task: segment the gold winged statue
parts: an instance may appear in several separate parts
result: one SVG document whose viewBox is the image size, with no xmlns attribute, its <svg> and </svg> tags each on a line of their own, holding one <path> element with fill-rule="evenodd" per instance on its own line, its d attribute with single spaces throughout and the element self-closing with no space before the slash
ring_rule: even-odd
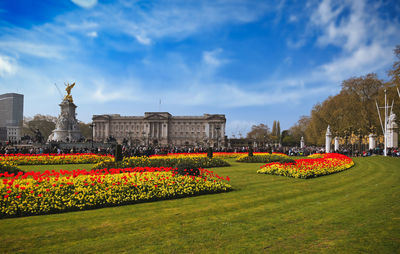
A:
<svg viewBox="0 0 400 254">
<path fill-rule="evenodd" d="M 71 93 L 71 89 L 75 86 L 75 82 L 71 84 L 68 83 L 64 85 L 67 87 L 65 89 L 67 93 L 67 94 L 64 98 L 64 100 L 68 101 L 72 103 L 73 101 Z"/>
</svg>

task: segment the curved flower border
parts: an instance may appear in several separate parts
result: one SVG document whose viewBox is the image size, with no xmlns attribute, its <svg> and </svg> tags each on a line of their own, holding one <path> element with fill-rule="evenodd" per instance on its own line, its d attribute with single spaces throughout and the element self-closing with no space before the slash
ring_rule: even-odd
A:
<svg viewBox="0 0 400 254">
<path fill-rule="evenodd" d="M 128 168 L 124 169 L 80 170 L 66 171 L 68 170 L 23 173 L 13 174 L 4 173 L 0 174 L 1 179 L 0 184 L 0 218 L 45 214 L 122 205 L 148 201 L 177 198 L 204 194 L 230 191 L 232 187 L 226 182 L 231 179 L 219 176 L 211 171 L 200 169 L 201 174 L 197 177 L 191 176 L 189 172 L 185 175 L 178 175 L 173 168 Z"/>
<path fill-rule="evenodd" d="M 319 154 L 308 159 L 299 159 L 294 163 L 269 163 L 261 166 L 257 173 L 264 174 L 268 174 L 279 175 L 297 178 L 302 178 L 304 179 L 317 177 L 334 173 L 342 171 L 351 168 L 354 164 L 353 160 L 345 155 L 333 153 L 327 154 Z"/>
</svg>

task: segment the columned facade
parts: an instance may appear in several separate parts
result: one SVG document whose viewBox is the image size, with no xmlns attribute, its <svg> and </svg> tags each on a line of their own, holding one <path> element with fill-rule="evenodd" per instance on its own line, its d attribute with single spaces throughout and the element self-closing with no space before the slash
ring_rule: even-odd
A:
<svg viewBox="0 0 400 254">
<path fill-rule="evenodd" d="M 225 128 L 226 120 L 225 115 L 217 114 L 205 114 L 202 116 L 173 116 L 167 112 L 147 112 L 142 116 L 133 116 L 107 115 L 93 115 L 93 122 L 94 140 L 98 142 L 105 142 L 110 138 L 115 138 L 120 144 L 124 139 L 133 145 L 188 146 L 224 146 L 225 134 Z"/>
</svg>

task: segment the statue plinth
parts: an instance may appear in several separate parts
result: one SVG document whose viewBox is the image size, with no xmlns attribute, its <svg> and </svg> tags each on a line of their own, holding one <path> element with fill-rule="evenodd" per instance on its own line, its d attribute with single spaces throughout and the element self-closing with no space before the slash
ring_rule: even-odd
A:
<svg viewBox="0 0 400 254">
<path fill-rule="evenodd" d="M 71 100 L 64 99 L 59 105 L 61 108 L 61 112 L 57 120 L 55 129 L 49 137 L 48 142 L 52 141 L 65 142 L 76 142 L 80 140 L 82 136 L 80 130 L 75 111 L 77 107 Z"/>
</svg>

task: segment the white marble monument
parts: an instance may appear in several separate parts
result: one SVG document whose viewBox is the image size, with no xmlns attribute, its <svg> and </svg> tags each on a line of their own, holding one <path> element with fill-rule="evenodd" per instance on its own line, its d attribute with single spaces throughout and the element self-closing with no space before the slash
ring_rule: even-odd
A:
<svg viewBox="0 0 400 254">
<path fill-rule="evenodd" d="M 336 136 L 334 139 L 334 149 L 335 153 L 337 151 L 339 151 L 339 137 Z"/>
<path fill-rule="evenodd" d="M 398 126 L 395 121 L 396 121 L 396 116 L 393 112 L 389 117 L 389 119 L 387 129 L 387 147 L 390 148 L 398 148 Z"/>
<path fill-rule="evenodd" d="M 330 126 L 328 125 L 326 133 L 325 151 L 327 153 L 331 153 L 331 148 L 332 134 L 330 130 Z"/>
<path fill-rule="evenodd" d="M 61 112 L 57 120 L 55 129 L 49 137 L 48 142 L 52 141 L 65 142 L 75 142 L 80 140 L 82 136 L 80 131 L 78 122 L 76 118 L 76 114 L 75 111 L 77 107 L 73 102 L 71 94 L 71 89 L 74 87 L 75 83 L 66 85 L 67 94 L 64 98 L 60 105 L 61 109 Z"/>
<path fill-rule="evenodd" d="M 303 149 L 305 145 L 304 137 L 302 135 L 300 142 L 300 148 Z"/>
<path fill-rule="evenodd" d="M 376 148 L 376 139 L 375 141 L 376 135 L 371 133 L 369 136 L 369 150 L 372 150 Z"/>
</svg>

